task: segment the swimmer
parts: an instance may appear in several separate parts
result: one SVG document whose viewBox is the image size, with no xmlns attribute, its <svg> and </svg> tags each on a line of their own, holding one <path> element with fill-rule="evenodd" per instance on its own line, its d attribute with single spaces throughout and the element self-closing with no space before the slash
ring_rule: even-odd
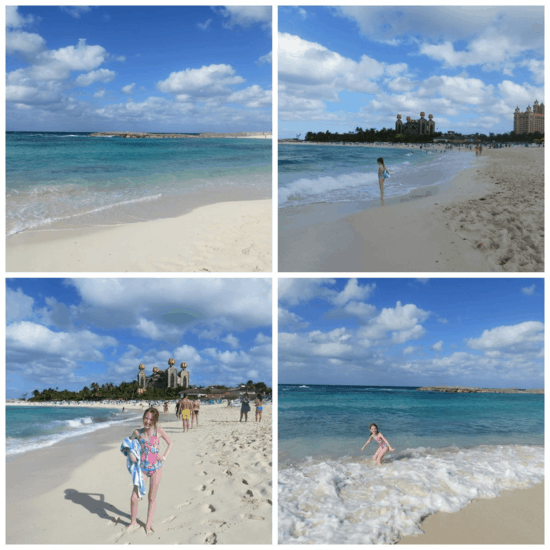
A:
<svg viewBox="0 0 550 550">
<path fill-rule="evenodd" d="M 362 452 L 368 444 L 374 439 L 379 443 L 379 447 L 374 456 L 373 455 L 373 460 L 379 465 L 381 465 L 381 461 L 386 452 L 391 451 L 396 451 L 391 446 L 384 436 L 379 432 L 376 424 L 372 423 L 369 427 L 371 434 L 369 438 L 365 443 L 361 449 Z"/>
<path fill-rule="evenodd" d="M 138 439 L 141 449 L 141 462 L 140 466 L 143 474 L 150 478 L 149 493 L 148 500 L 149 504 L 145 529 L 147 536 L 153 532 L 151 525 L 155 509 L 157 492 L 162 476 L 162 467 L 167 456 L 172 447 L 172 442 L 163 429 L 158 426 L 159 414 L 157 408 L 148 408 L 143 415 L 143 428 L 135 430 L 130 439 Z M 132 531 L 136 524 L 137 520 L 138 504 L 139 498 L 137 486 L 134 486 L 131 497 L 131 522 L 126 531 Z M 163 455 L 160 454 L 160 438 L 164 439 L 168 446 Z M 128 455 L 132 462 L 138 461 L 130 452 Z"/>
</svg>

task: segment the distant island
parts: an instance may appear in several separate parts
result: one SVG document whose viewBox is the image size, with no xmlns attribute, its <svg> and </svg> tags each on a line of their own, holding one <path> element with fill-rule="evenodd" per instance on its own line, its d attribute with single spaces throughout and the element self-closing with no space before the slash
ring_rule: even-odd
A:
<svg viewBox="0 0 550 550">
<path fill-rule="evenodd" d="M 505 389 L 487 388 L 457 386 L 434 386 L 432 387 L 422 387 L 417 389 L 417 391 L 434 391 L 448 393 L 508 393 L 531 394 L 544 394 L 544 389 L 523 389 L 509 388 Z"/>
<path fill-rule="evenodd" d="M 113 132 L 97 132 L 89 134 L 90 137 L 112 137 L 131 138 L 135 139 L 142 138 L 169 139 L 178 138 L 235 138 L 272 139 L 272 132 L 248 132 L 226 133 L 212 133 L 208 132 L 199 134 L 162 133 L 132 132 L 125 132 L 115 131 Z"/>
</svg>

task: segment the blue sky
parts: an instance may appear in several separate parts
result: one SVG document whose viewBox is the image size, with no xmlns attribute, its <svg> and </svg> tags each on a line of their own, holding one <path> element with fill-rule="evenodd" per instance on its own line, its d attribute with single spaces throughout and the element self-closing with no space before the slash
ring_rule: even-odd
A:
<svg viewBox="0 0 550 550">
<path fill-rule="evenodd" d="M 348 132 L 357 128 L 395 128 L 396 114 L 418 118 L 421 111 L 434 115 L 437 131 L 454 131 L 464 133 L 503 133 L 513 130 L 513 112 L 517 105 L 523 111 L 536 100 L 544 102 L 544 12 L 542 6 L 496 7 L 492 6 L 370 7 L 288 7 L 279 7 L 278 69 L 279 75 L 279 137 L 291 137 L 311 131 Z"/>
<path fill-rule="evenodd" d="M 271 103 L 272 68 L 271 61 L 272 40 L 271 7 L 195 7 L 183 6 L 161 7 L 128 6 L 62 7 L 6 7 L 7 85 L 7 130 L 111 131 L 115 130 L 199 132 L 204 131 L 268 131 L 272 126 Z"/>
<path fill-rule="evenodd" d="M 300 383 L 414 386 L 437 385 L 464 385 L 486 387 L 541 388 L 544 384 L 544 288 L 542 279 L 279 279 L 279 356 L 278 383 Z"/>
<path fill-rule="evenodd" d="M 53 388 L 77 390 L 94 382 L 101 384 L 135 380 L 140 362 L 145 364 L 148 375 L 155 365 L 164 370 L 170 357 L 175 358 L 177 364 L 187 362 L 192 385 L 224 384 L 228 386 L 253 380 L 271 385 L 272 362 L 271 341 L 271 279 L 51 279 L 7 279 L 6 376 L 7 398 L 17 398 L 36 389 Z"/>
</svg>

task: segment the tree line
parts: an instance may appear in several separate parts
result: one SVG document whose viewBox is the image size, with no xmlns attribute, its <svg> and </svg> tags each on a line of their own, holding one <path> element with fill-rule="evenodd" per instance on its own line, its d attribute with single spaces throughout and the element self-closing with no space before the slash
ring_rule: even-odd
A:
<svg viewBox="0 0 550 550">
<path fill-rule="evenodd" d="M 440 132 L 436 132 L 431 135 L 409 135 L 399 134 L 396 130 L 384 128 L 380 131 L 373 128 L 365 130 L 357 126 L 355 131 L 344 133 L 331 132 L 328 130 L 324 132 L 308 132 L 303 140 L 311 142 L 328 142 L 361 143 L 387 142 L 392 143 L 433 143 L 433 138 L 438 138 L 444 135 Z M 487 134 L 480 133 L 472 134 L 482 142 L 489 142 L 494 141 L 500 143 L 533 143 L 539 141 L 544 138 L 544 134 L 537 132 L 530 134 L 516 134 L 513 131 L 508 133 L 500 134 L 491 133 Z M 455 133 L 455 137 L 459 140 L 463 138 L 463 134 Z"/>
<path fill-rule="evenodd" d="M 170 400 L 179 398 L 180 392 L 185 388 L 162 388 L 148 387 L 145 392 L 138 395 L 138 384 L 136 380 L 132 382 L 123 382 L 117 386 L 111 382 L 100 385 L 94 382 L 88 387 L 86 386 L 79 391 L 59 390 L 59 388 L 49 388 L 41 391 L 34 390 L 31 398 L 27 401 L 36 402 L 59 401 L 90 401 L 113 400 Z M 269 395 L 273 391 L 263 382 L 254 383 L 251 379 L 246 384 L 247 391 Z M 194 386 L 190 389 L 197 394 L 218 393 L 230 389 L 223 385 L 214 385 L 208 387 Z"/>
</svg>

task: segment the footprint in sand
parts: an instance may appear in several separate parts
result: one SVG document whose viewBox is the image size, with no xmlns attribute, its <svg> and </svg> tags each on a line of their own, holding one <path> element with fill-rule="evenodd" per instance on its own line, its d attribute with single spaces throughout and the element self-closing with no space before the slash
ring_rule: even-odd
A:
<svg viewBox="0 0 550 550">
<path fill-rule="evenodd" d="M 248 485 L 248 481 L 246 479 L 242 479 L 242 483 L 246 485 Z"/>
<path fill-rule="evenodd" d="M 217 537 L 215 533 L 211 533 L 207 535 L 204 541 L 204 543 L 209 544 L 216 544 L 217 542 Z"/>
<path fill-rule="evenodd" d="M 191 504 L 191 500 L 189 500 L 177 506 L 177 508 L 178 510 L 190 505 Z"/>
<path fill-rule="evenodd" d="M 253 515 L 254 514 L 244 514 L 242 515 L 243 519 L 258 520 L 265 520 L 265 517 Z"/>
<path fill-rule="evenodd" d="M 208 473 L 203 471 L 204 472 L 201 472 L 197 475 L 201 476 L 205 476 L 209 474 Z"/>
<path fill-rule="evenodd" d="M 252 491 L 251 490 L 247 490 L 245 494 L 244 495 L 245 498 L 250 498 L 254 496 Z"/>
<path fill-rule="evenodd" d="M 205 486 L 207 485 L 204 485 L 200 486 L 197 490 L 201 491 L 205 491 L 207 487 Z"/>
<path fill-rule="evenodd" d="M 166 523 L 172 522 L 178 516 L 173 515 L 163 520 L 162 521 L 163 524 Z"/>
<path fill-rule="evenodd" d="M 208 513 L 212 513 L 216 511 L 216 510 L 213 505 L 208 505 L 205 509 L 206 512 Z"/>
<path fill-rule="evenodd" d="M 201 460 L 197 462 L 195 462 L 195 465 L 200 465 L 204 462 Z"/>
</svg>

